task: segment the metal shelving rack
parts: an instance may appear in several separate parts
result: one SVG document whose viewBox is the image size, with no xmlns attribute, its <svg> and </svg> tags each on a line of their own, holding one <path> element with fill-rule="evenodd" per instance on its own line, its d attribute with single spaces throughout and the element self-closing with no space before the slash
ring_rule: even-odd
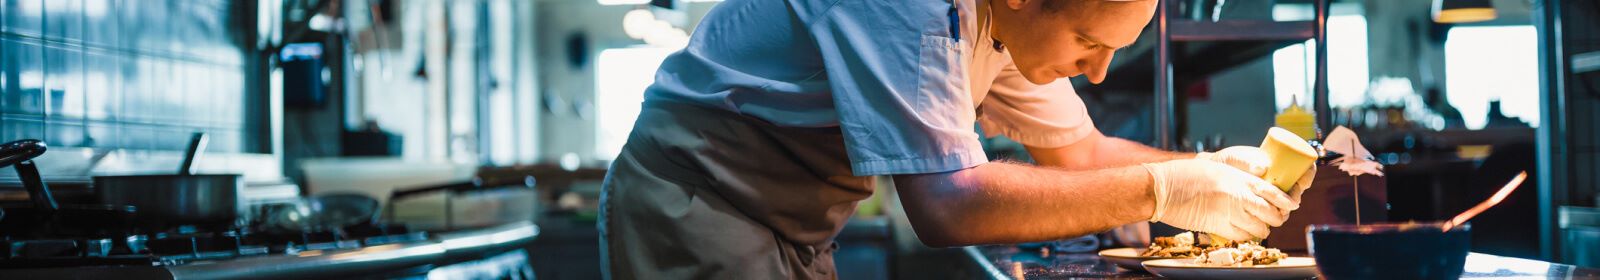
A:
<svg viewBox="0 0 1600 280">
<path fill-rule="evenodd" d="M 1168 149 L 1176 148 L 1175 142 L 1177 130 L 1174 106 L 1176 97 L 1172 87 L 1172 42 L 1231 41 L 1299 41 L 1314 39 L 1317 43 L 1315 50 L 1316 71 L 1313 89 L 1313 106 L 1319 129 L 1331 128 L 1331 118 L 1328 100 L 1326 25 L 1330 7 L 1329 0 L 1312 0 L 1316 16 L 1312 20 L 1302 21 L 1229 20 L 1209 22 L 1186 20 L 1172 20 L 1169 12 L 1170 0 L 1159 1 L 1156 22 L 1158 41 L 1155 52 L 1156 70 L 1156 88 L 1154 94 L 1155 111 L 1156 145 Z"/>
</svg>

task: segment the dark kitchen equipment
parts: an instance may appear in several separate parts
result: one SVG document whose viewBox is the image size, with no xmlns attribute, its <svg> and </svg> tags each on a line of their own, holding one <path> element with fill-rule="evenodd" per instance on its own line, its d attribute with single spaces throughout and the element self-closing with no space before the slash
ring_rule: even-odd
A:
<svg viewBox="0 0 1600 280">
<path fill-rule="evenodd" d="M 259 216 L 254 217 L 254 221 L 260 224 L 262 229 L 270 232 L 281 233 L 289 233 L 313 230 L 318 225 L 312 203 L 309 199 L 299 199 L 288 202 L 260 205 Z"/>
<path fill-rule="evenodd" d="M 11 235 L 84 234 L 104 234 L 121 232 L 134 218 L 136 207 L 123 205 L 69 204 L 63 205 L 56 202 L 40 175 L 37 167 L 31 160 L 47 151 L 47 145 L 40 140 L 26 139 L 0 145 L 0 167 L 11 166 L 17 173 L 22 184 L 29 194 L 29 202 L 21 205 L 3 205 L 5 215 L 0 220 L 0 233 Z"/>
<path fill-rule="evenodd" d="M 1415 223 L 1355 225 L 1313 225 L 1308 228 L 1308 242 L 1320 272 L 1327 279 L 1457 279 L 1462 273 L 1471 244 L 1470 224 L 1462 224 L 1446 231 L 1446 223 Z"/>
<path fill-rule="evenodd" d="M 320 195 L 312 199 L 321 208 L 317 215 L 317 220 L 326 226 L 335 227 L 344 227 L 374 222 L 381 204 L 376 199 L 362 194 L 350 193 L 337 193 Z"/>
<path fill-rule="evenodd" d="M 191 167 L 204 148 L 207 136 L 203 133 L 194 133 L 177 174 L 98 176 L 93 178 L 96 196 L 104 203 L 122 205 L 131 205 L 139 208 L 142 221 L 148 222 L 147 226 L 159 227 L 189 225 L 227 227 L 238 222 L 247 205 L 240 197 L 243 187 L 240 174 L 191 174 Z"/>
<path fill-rule="evenodd" d="M 496 180 L 487 180 L 480 176 L 470 181 L 451 183 L 441 185 L 421 187 L 409 189 L 397 189 L 391 192 L 384 214 L 390 223 L 395 222 L 395 204 L 402 200 L 431 193 L 440 192 L 445 192 L 444 205 L 444 224 L 447 229 L 455 229 L 454 217 L 455 209 L 453 203 L 455 196 L 462 194 L 480 192 L 492 190 L 521 188 L 526 189 L 532 189 L 536 181 L 532 176 L 525 176 L 518 180 L 507 178 Z"/>
<path fill-rule="evenodd" d="M 297 200 L 291 202 L 263 205 L 257 220 L 267 230 L 281 233 L 325 230 L 374 224 L 380 204 L 377 200 L 362 194 L 340 193 L 320 195 L 316 197 Z"/>
</svg>

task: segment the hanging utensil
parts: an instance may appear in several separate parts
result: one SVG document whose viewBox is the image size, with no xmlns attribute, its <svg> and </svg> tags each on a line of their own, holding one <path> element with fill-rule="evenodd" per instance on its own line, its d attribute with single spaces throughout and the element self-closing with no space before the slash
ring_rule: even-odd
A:
<svg viewBox="0 0 1600 280">
<path fill-rule="evenodd" d="M 1527 173 L 1521 172 L 1492 196 L 1483 202 L 1461 213 L 1445 223 L 1442 230 L 1447 231 L 1454 227 L 1458 226 L 1502 201 L 1526 179 Z"/>
</svg>

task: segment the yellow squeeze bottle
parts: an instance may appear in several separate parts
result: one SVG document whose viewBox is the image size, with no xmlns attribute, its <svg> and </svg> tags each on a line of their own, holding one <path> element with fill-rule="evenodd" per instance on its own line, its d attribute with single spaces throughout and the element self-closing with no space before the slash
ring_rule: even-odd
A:
<svg viewBox="0 0 1600 280">
<path fill-rule="evenodd" d="M 1304 138 L 1286 129 L 1278 127 L 1271 127 L 1268 132 L 1260 147 L 1272 160 L 1272 165 L 1267 168 L 1263 179 L 1286 192 L 1290 191 L 1305 172 L 1313 166 L 1318 157 L 1317 153 Z"/>
<path fill-rule="evenodd" d="M 1292 98 L 1291 105 L 1283 109 L 1284 110 L 1275 116 L 1275 126 L 1288 130 L 1303 139 L 1317 139 L 1317 130 L 1315 116 L 1299 104 L 1297 98 Z"/>
</svg>

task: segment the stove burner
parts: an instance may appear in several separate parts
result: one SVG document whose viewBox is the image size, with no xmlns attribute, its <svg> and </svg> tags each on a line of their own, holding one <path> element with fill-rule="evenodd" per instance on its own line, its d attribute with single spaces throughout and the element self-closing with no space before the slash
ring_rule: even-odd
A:
<svg viewBox="0 0 1600 280">
<path fill-rule="evenodd" d="M 268 254 L 268 247 L 247 245 L 243 242 L 245 235 L 241 230 L 213 233 L 192 233 L 158 234 L 152 239 L 145 240 L 145 245 L 151 253 L 159 257 L 164 262 L 175 262 L 193 260 L 220 259 L 247 256 Z"/>
<path fill-rule="evenodd" d="M 363 224 L 341 228 L 287 232 L 252 232 L 244 228 L 220 231 L 208 231 L 191 227 L 175 228 L 167 232 L 144 235 L 129 235 L 112 238 L 24 238 L 0 237 L 0 268 L 115 265 L 154 266 L 178 265 L 201 260 L 216 260 L 276 254 L 297 254 L 304 251 L 350 249 L 387 244 L 426 241 L 429 235 L 425 232 L 412 231 L 404 225 L 390 224 Z"/>
</svg>

